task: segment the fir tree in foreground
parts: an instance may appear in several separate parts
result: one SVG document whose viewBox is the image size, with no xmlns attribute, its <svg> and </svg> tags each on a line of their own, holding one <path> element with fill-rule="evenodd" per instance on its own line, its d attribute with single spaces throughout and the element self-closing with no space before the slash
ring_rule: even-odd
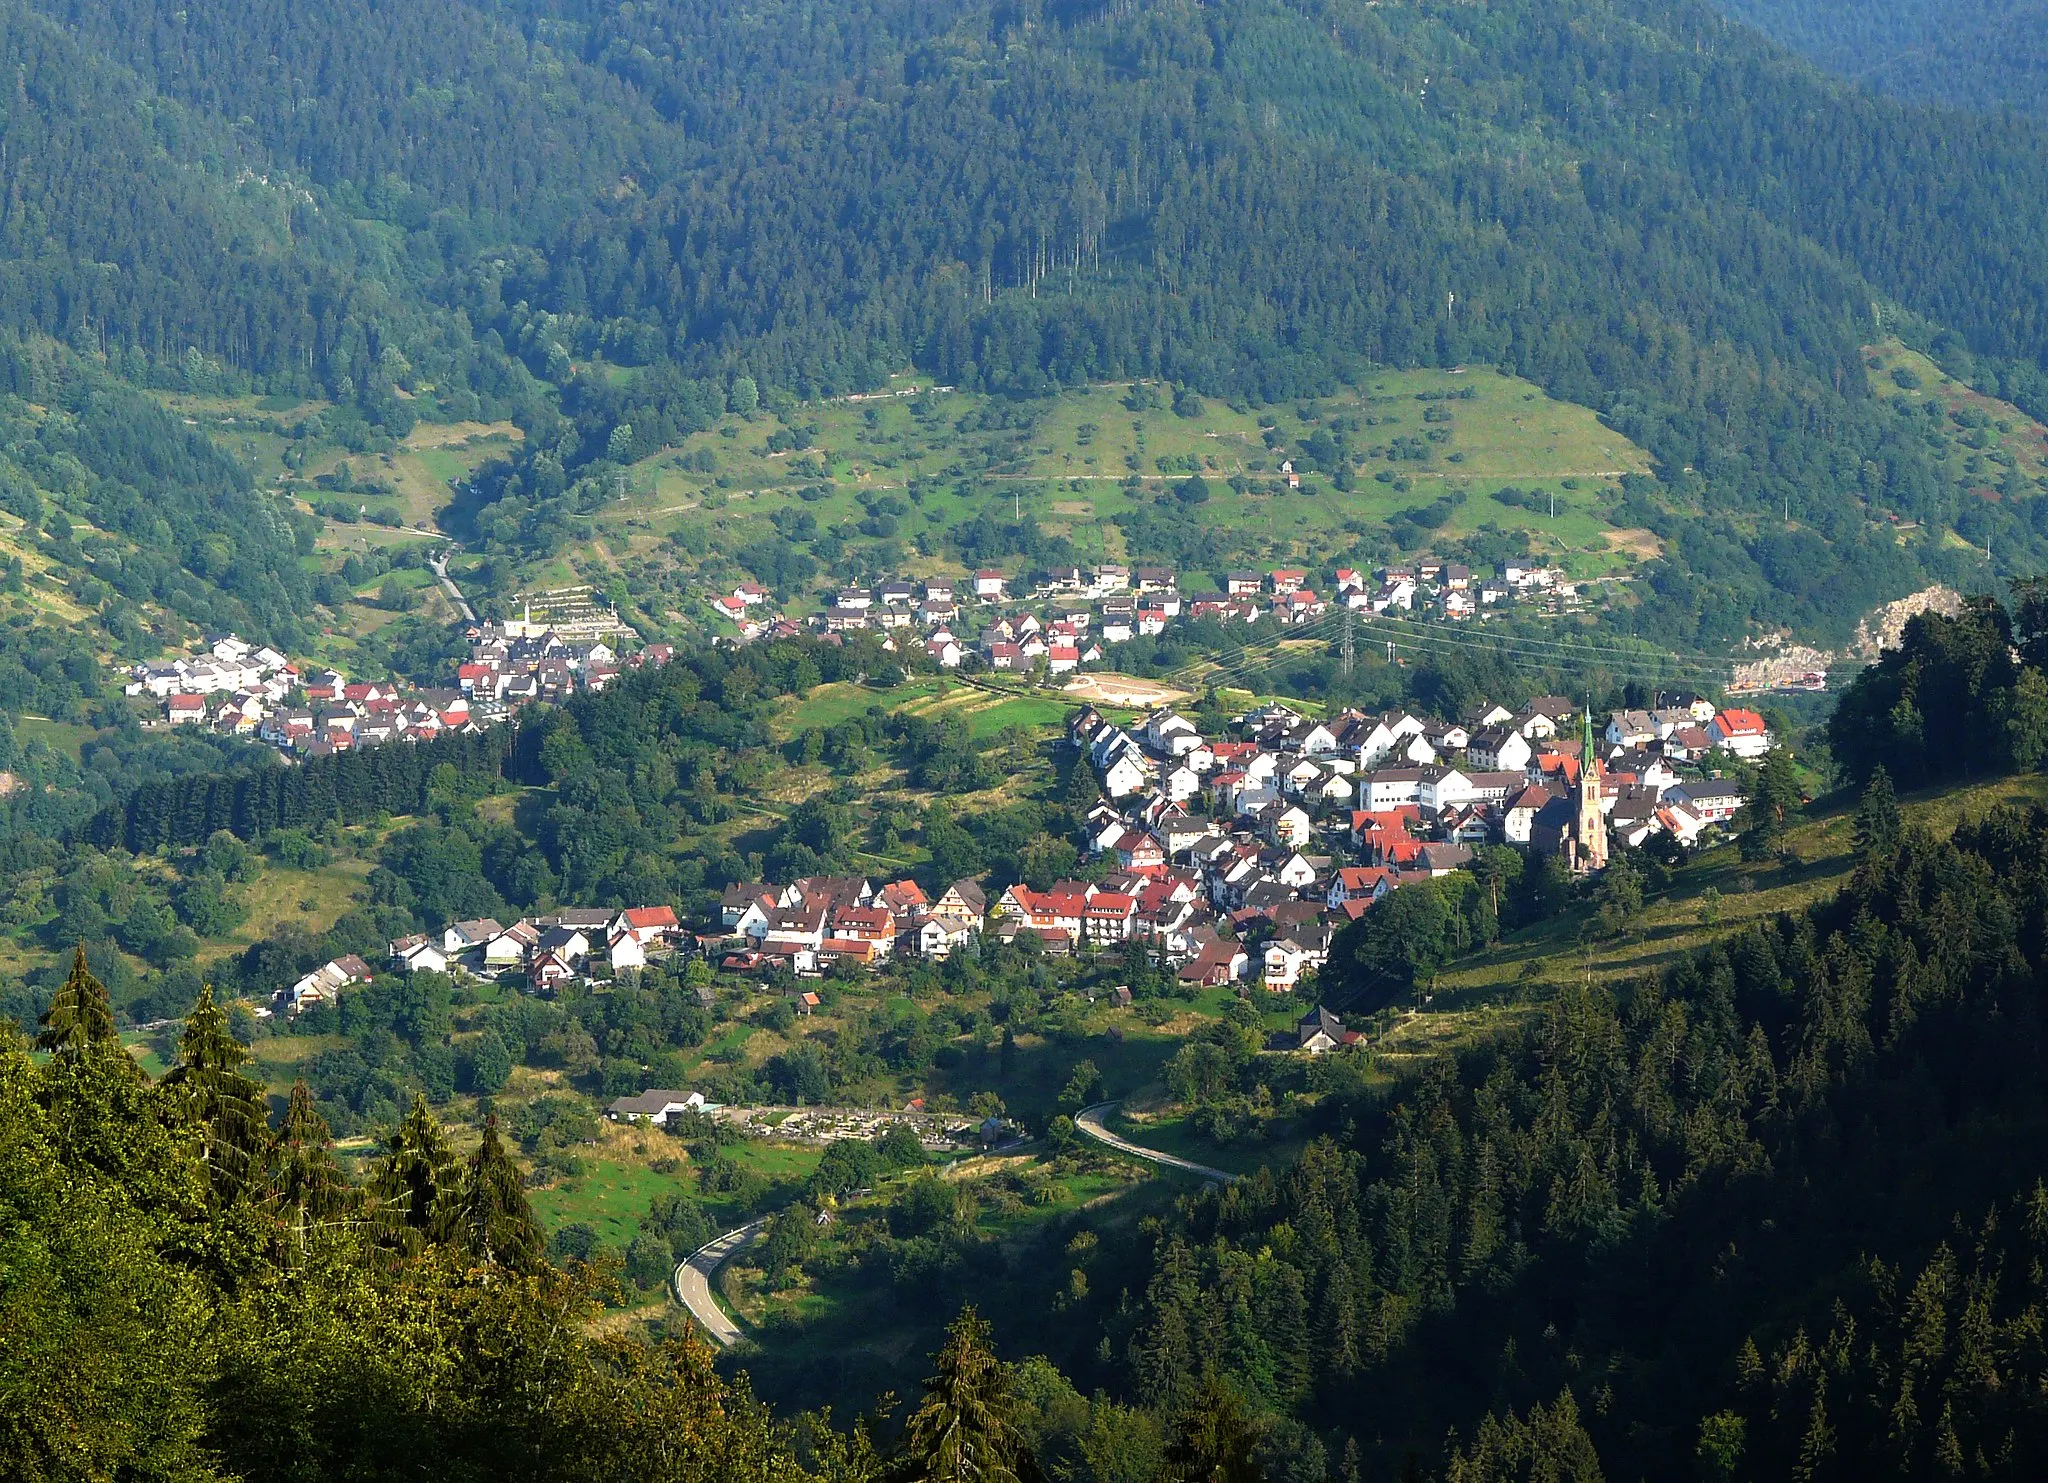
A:
<svg viewBox="0 0 2048 1483">
<path fill-rule="evenodd" d="M 1015 1427 L 1009 1371 L 992 1350 L 992 1329 L 970 1305 L 949 1328 L 947 1340 L 935 1358 L 935 1373 L 924 1382 L 925 1398 L 909 1421 L 900 1460 L 902 1483 L 1031 1483 L 1038 1475 L 1028 1449 Z"/>
<path fill-rule="evenodd" d="M 407 1116 L 387 1141 L 387 1156 L 371 1187 L 385 1236 L 403 1251 L 418 1252 L 427 1242 L 446 1238 L 452 1219 L 451 1203 L 458 1189 L 456 1161 L 445 1134 L 433 1116 L 423 1096 L 416 1094 Z"/>
<path fill-rule="evenodd" d="M 225 1011 L 216 1003 L 211 985 L 206 985 L 189 1013 L 180 1041 L 178 1062 L 162 1081 L 162 1090 L 184 1122 L 197 1132 L 201 1156 L 217 1199 L 225 1204 L 254 1191 L 269 1135 L 263 1087 L 240 1071 L 250 1052 L 233 1036 Z"/>
<path fill-rule="evenodd" d="M 504 1147 L 494 1115 L 486 1120 L 482 1142 L 465 1167 L 463 1180 L 450 1211 L 448 1237 L 486 1266 L 501 1266 L 517 1272 L 531 1272 L 544 1264 L 545 1240 L 524 1193 L 522 1174 Z"/>
<path fill-rule="evenodd" d="M 62 1059 L 79 1059 L 93 1050 L 119 1041 L 106 987 L 89 969 L 83 944 L 76 946 L 70 972 L 39 1021 L 43 1028 L 34 1041 L 35 1048 Z"/>
</svg>

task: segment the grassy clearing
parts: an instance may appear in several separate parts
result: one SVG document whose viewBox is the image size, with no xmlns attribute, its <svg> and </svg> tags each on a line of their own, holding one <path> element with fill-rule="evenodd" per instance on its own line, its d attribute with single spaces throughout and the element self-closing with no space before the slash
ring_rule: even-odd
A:
<svg viewBox="0 0 2048 1483">
<path fill-rule="evenodd" d="M 1177 1112 L 1135 1116 L 1120 1110 L 1110 1121 L 1113 1130 L 1138 1145 L 1235 1174 L 1250 1175 L 1265 1167 L 1283 1167 L 1298 1155 L 1303 1144 L 1296 1140 L 1220 1143 L 1196 1131 L 1185 1114 Z M 1200 1177 L 1154 1166 L 1161 1173 L 1187 1182 Z"/>
<path fill-rule="evenodd" d="M 345 1048 L 348 1042 L 340 1035 L 320 1036 L 281 1035 L 258 1041 L 252 1046 L 251 1074 L 277 1096 L 286 1095 L 300 1072 L 301 1063 L 311 1060 L 325 1050 Z"/>
<path fill-rule="evenodd" d="M 584 1172 L 530 1193 L 530 1200 L 544 1228 L 550 1232 L 578 1222 L 591 1225 L 607 1245 L 621 1249 L 629 1243 L 656 1197 L 675 1191 L 697 1197 L 695 1174 L 680 1146 L 654 1133 L 643 1136 L 610 1130 L 603 1152 L 583 1156 Z M 768 1183 L 770 1203 L 780 1203 L 816 1168 L 821 1152 L 805 1147 L 751 1140 L 723 1151 L 739 1166 Z M 753 1212 L 711 1196 L 702 1202 L 721 1227 L 741 1222 Z M 677 1158 L 682 1166 L 673 1172 L 661 1172 L 651 1167 L 654 1159 Z"/>
<path fill-rule="evenodd" d="M 1059 701 L 1034 697 L 994 698 L 981 691 L 983 701 L 967 709 L 965 713 L 970 735 L 979 740 L 1011 727 L 1027 730 L 1042 730 L 1062 726 L 1069 708 Z"/>
<path fill-rule="evenodd" d="M 1929 428 L 1940 444 L 1931 450 L 1954 478 L 1975 485 L 1980 497 L 1998 499 L 2009 469 L 2032 485 L 2023 492 L 2033 494 L 2048 482 L 2048 427 L 2008 402 L 1984 394 L 1949 377 L 1932 359 L 1892 339 L 1865 348 L 1865 363 L 1873 393 L 1884 401 L 1923 408 L 1930 402 L 1938 403 L 1946 415 L 1943 419 L 1929 418 Z"/>
<path fill-rule="evenodd" d="M 160 1079 L 170 1067 L 150 1044 L 148 1038 L 137 1032 L 121 1032 L 120 1039 L 124 1047 L 152 1080 Z"/>
<path fill-rule="evenodd" d="M 886 709 L 895 709 L 917 699 L 944 693 L 944 682 L 932 681 L 904 685 L 888 691 L 848 682 L 819 685 L 802 698 L 785 698 L 773 726 L 776 736 L 786 739 L 809 730 L 827 728 L 855 717 L 878 705 Z"/>
<path fill-rule="evenodd" d="M 656 1196 L 669 1192 L 694 1192 L 695 1186 L 686 1164 L 680 1173 L 657 1174 L 643 1162 L 621 1162 L 591 1158 L 584 1161 L 587 1173 L 529 1193 L 530 1201 L 544 1228 L 551 1233 L 576 1222 L 590 1224 L 608 1246 L 621 1250 L 630 1242 Z"/>
<path fill-rule="evenodd" d="M 234 888 L 250 916 L 230 937 L 208 941 L 200 951 L 202 962 L 236 954 L 285 925 L 296 924 L 317 935 L 331 930 L 337 920 L 352 907 L 372 868 L 367 860 L 349 859 L 311 870 L 286 869 L 269 860 L 254 880 Z"/>
<path fill-rule="evenodd" d="M 24 745 L 38 741 L 75 762 L 80 759 L 83 744 L 96 734 L 93 728 L 36 716 L 22 716 L 14 722 L 16 739 Z"/>
</svg>

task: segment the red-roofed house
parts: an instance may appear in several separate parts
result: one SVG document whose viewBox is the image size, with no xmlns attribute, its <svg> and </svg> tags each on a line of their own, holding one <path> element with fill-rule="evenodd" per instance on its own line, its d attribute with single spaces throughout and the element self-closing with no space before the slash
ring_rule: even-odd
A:
<svg viewBox="0 0 2048 1483">
<path fill-rule="evenodd" d="M 905 879 L 889 883 L 879 890 L 873 899 L 873 904 L 886 910 L 894 917 L 903 917 L 928 904 L 928 898 L 915 881 Z"/>
<path fill-rule="evenodd" d="M 816 952 L 817 959 L 826 962 L 848 960 L 867 966 L 873 966 L 885 960 L 888 945 L 863 939 L 840 937 L 826 937 Z"/>
<path fill-rule="evenodd" d="M 1081 936 L 1085 926 L 1087 900 L 1080 892 L 1037 892 L 1020 883 L 1007 889 L 997 903 L 997 913 L 1016 917 L 1036 931 L 1063 931 L 1070 941 Z"/>
<path fill-rule="evenodd" d="M 1539 751 L 1533 761 L 1545 784 L 1555 794 L 1566 797 L 1577 788 L 1582 760 L 1577 756 L 1559 751 Z"/>
<path fill-rule="evenodd" d="M 1164 871 L 1167 863 L 1165 851 L 1157 839 L 1150 835 L 1137 830 L 1126 829 L 1111 847 L 1123 868 L 1137 874 L 1151 874 Z"/>
<path fill-rule="evenodd" d="M 1728 709 L 1716 713 L 1707 729 L 1712 745 L 1736 756 L 1751 760 L 1761 757 L 1770 749 L 1772 738 L 1760 715 L 1753 711 L 1744 709 Z"/>
<path fill-rule="evenodd" d="M 673 909 L 667 906 L 624 909 L 613 924 L 613 931 L 622 929 L 628 932 L 643 946 L 665 938 L 679 930 L 680 924 Z"/>
<path fill-rule="evenodd" d="M 1360 901 L 1368 905 L 1384 896 L 1393 886 L 1393 873 L 1382 867 L 1347 867 L 1339 870 L 1332 879 L 1326 895 L 1327 904 L 1332 911 L 1343 907 L 1347 902 Z"/>
<path fill-rule="evenodd" d="M 1137 899 L 1129 895 L 1112 892 L 1099 892 L 1084 903 L 1083 918 L 1088 941 L 1098 944 L 1123 942 L 1131 936 L 1138 907 Z"/>
</svg>

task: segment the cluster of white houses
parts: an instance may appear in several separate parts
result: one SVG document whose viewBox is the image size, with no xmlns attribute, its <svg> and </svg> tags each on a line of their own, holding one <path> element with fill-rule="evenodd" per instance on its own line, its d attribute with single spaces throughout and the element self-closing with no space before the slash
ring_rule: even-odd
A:
<svg viewBox="0 0 2048 1483">
<path fill-rule="evenodd" d="M 1503 843 L 1562 856 L 1577 874 L 1603 869 L 1614 842 L 1639 847 L 1661 832 L 1686 845 L 1733 818 L 1745 801 L 1737 784 L 1704 773 L 1715 753 L 1753 758 L 1770 743 L 1760 718 L 1688 695 L 1667 697 L 1657 712 L 1617 712 L 1602 733 L 1562 697 L 1540 697 L 1519 709 L 1484 704 L 1458 723 L 1397 712 L 1312 719 L 1280 705 L 1240 717 L 1235 737 L 1211 739 L 1178 712 L 1159 710 L 1127 729 L 1086 708 L 1070 719 L 1069 733 L 1110 796 L 1089 815 L 1087 847 L 1116 870 L 1102 882 L 1006 891 L 997 908 L 1049 938 L 1103 945 L 1133 938 L 1155 941 L 1186 982 L 1216 984 L 1250 978 L 1280 992 L 1325 960 L 1332 934 L 1394 889 L 1466 868 L 1477 845 Z"/>
<path fill-rule="evenodd" d="M 1338 567 L 1323 594 L 1313 588 L 1306 568 L 1227 572 L 1213 590 L 1186 592 L 1173 568 L 1116 564 L 1052 569 L 1025 585 L 1000 570 L 981 570 L 965 576 L 883 581 L 870 587 L 841 589 L 809 624 L 827 634 L 878 631 L 891 651 L 916 643 L 940 667 L 954 668 L 976 653 L 990 670 L 1066 673 L 1099 661 L 1116 645 L 1164 632 L 1171 623 L 1207 619 L 1246 623 L 1269 619 L 1287 627 L 1313 622 L 1336 610 L 1426 612 L 1459 622 L 1483 609 L 1535 596 L 1570 596 L 1573 587 L 1553 570 L 1532 561 L 1503 562 L 1496 577 L 1479 579 L 1464 565 L 1425 557 L 1410 565 L 1368 571 Z M 710 599 L 713 611 L 736 627 L 743 641 L 795 634 L 799 625 L 776 614 L 771 592 L 749 579 Z"/>
<path fill-rule="evenodd" d="M 438 933 L 413 935 L 390 943 L 390 965 L 397 971 L 462 971 L 477 976 L 523 975 L 529 989 L 549 995 L 570 981 L 596 975 L 602 969 L 611 976 L 645 967 L 649 960 L 675 951 L 684 936 L 674 908 L 664 905 L 621 909 L 570 908 L 518 920 L 507 926 L 488 918 L 451 923 Z"/>
<path fill-rule="evenodd" d="M 841 962 L 875 969 L 899 958 L 941 961 L 983 932 L 988 905 L 980 885 L 972 880 L 956 881 L 934 900 L 914 881 L 902 878 L 879 886 L 862 877 L 816 876 L 779 886 L 759 882 L 730 885 L 722 895 L 717 933 L 707 933 L 700 945 L 728 971 L 753 971 L 784 965 L 802 976 L 818 973 Z"/>
<path fill-rule="evenodd" d="M 273 648 L 253 645 L 231 633 L 213 640 L 204 653 L 134 666 L 125 689 L 128 695 L 158 699 L 165 723 L 260 739 L 296 757 L 318 756 L 399 739 L 424 740 L 449 731 L 470 731 L 503 719 L 526 701 L 564 699 L 579 688 L 599 690 L 623 667 L 666 663 L 673 653 L 668 645 L 651 645 L 623 659 L 601 640 L 565 640 L 553 631 L 525 632 L 517 624 L 481 624 L 468 630 L 472 657 L 458 669 L 454 687 L 415 687 L 394 682 L 351 681 L 337 668 L 298 664 Z"/>
<path fill-rule="evenodd" d="M 674 952 L 686 939 L 674 910 L 666 905 L 620 909 L 567 908 L 504 925 L 490 918 L 453 922 L 437 933 L 415 934 L 390 942 L 386 961 L 390 971 L 407 974 L 420 971 L 467 973 L 472 976 L 500 978 L 519 973 L 534 992 L 553 993 L 566 982 L 602 972 L 609 976 L 643 967 L 651 960 Z M 369 981 L 375 970 L 359 956 L 351 953 L 322 964 L 276 994 L 273 1008 L 293 1016 L 316 1004 L 335 1001 L 344 989 Z"/>
<path fill-rule="evenodd" d="M 1744 800 L 1734 784 L 1701 775 L 1694 763 L 1715 749 L 1746 755 L 1763 728 L 1749 713 L 1719 710 L 1696 697 L 1677 696 L 1652 715 L 1661 734 L 1640 737 L 1638 713 L 1618 712 L 1602 737 L 1566 700 L 1545 696 L 1518 710 L 1486 705 L 1466 723 L 1439 723 L 1403 713 L 1315 721 L 1276 705 L 1241 718 L 1236 739 L 1210 741 L 1182 715 L 1162 709 L 1126 731 L 1086 708 L 1070 719 L 1069 733 L 1112 795 L 1089 814 L 1085 845 L 1107 868 L 1094 880 L 1056 882 L 1043 891 L 1018 882 L 989 897 L 975 881 L 957 881 L 935 901 L 909 879 L 878 885 L 858 877 L 812 877 L 783 886 L 738 883 L 724 893 L 718 926 L 698 944 L 726 969 L 751 972 L 782 966 L 806 976 L 843 962 L 874 968 L 905 958 L 942 958 L 983 933 L 1005 941 L 1029 934 L 1049 952 L 1106 951 L 1142 941 L 1192 986 L 1251 981 L 1283 993 L 1326 960 L 1333 934 L 1394 888 L 1468 868 L 1475 844 L 1501 841 L 1562 854 L 1575 872 L 1601 869 L 1613 839 L 1639 846 L 1660 829 L 1690 844 L 1708 827 L 1728 822 Z M 1693 730 L 1708 740 L 1695 755 Z"/>
<path fill-rule="evenodd" d="M 352 682 L 338 669 L 298 665 L 273 648 L 253 645 L 231 633 L 213 640 L 206 653 L 135 666 L 125 693 L 161 700 L 166 724 L 199 727 L 223 735 L 256 737 L 296 756 L 315 756 L 401 738 L 425 739 L 448 731 L 474 729 L 479 722 L 467 697 L 454 688 L 422 689 L 390 683 Z"/>
<path fill-rule="evenodd" d="M 624 669 L 664 665 L 674 656 L 671 644 L 653 644 L 623 655 L 604 636 L 567 635 L 534 622 L 514 619 L 504 623 L 488 622 L 472 626 L 465 632 L 470 646 L 469 659 L 458 667 L 456 677 L 460 691 L 486 722 L 502 719 L 528 702 L 559 702 L 580 691 L 600 692 Z"/>
</svg>

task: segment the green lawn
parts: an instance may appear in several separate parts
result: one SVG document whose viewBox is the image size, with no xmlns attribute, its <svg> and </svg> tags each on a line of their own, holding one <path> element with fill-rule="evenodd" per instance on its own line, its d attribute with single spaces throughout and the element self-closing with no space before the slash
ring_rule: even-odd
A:
<svg viewBox="0 0 2048 1483">
<path fill-rule="evenodd" d="M 695 1172 L 686 1158 L 675 1173 L 658 1173 L 648 1166 L 654 1157 L 682 1155 L 655 1144 L 648 1158 L 583 1155 L 585 1172 L 532 1192 L 529 1199 L 544 1228 L 550 1232 L 578 1222 L 590 1224 L 605 1243 L 622 1249 L 633 1237 L 656 1196 L 668 1191 L 698 1195 Z M 821 1151 L 805 1147 L 750 1140 L 722 1151 L 737 1164 L 768 1182 L 772 1203 L 780 1203 L 817 1165 Z M 744 1221 L 752 1212 L 715 1197 L 704 1198 L 706 1209 L 721 1228 Z"/>
<path fill-rule="evenodd" d="M 859 715 L 878 705 L 887 711 L 901 708 L 919 699 L 945 694 L 945 682 L 933 680 L 911 683 L 885 690 L 847 682 L 818 685 L 802 698 L 785 700 L 773 726 L 778 736 L 789 737 L 806 731 L 830 727 Z"/>
<path fill-rule="evenodd" d="M 1009 727 L 1018 727 L 1027 730 L 1040 730 L 1062 726 L 1071 706 L 1050 698 L 1018 697 L 997 700 L 967 708 L 965 714 L 970 734 L 977 739 L 983 739 Z"/>
<path fill-rule="evenodd" d="M 35 716 L 21 716 L 14 723 L 15 738 L 22 744 L 38 741 L 75 762 L 79 760 L 83 744 L 96 734 L 93 728 Z"/>
<path fill-rule="evenodd" d="M 152 1080 L 160 1079 L 170 1067 L 148 1043 L 146 1037 L 136 1032 L 128 1031 L 120 1035 L 122 1044 Z"/>
<path fill-rule="evenodd" d="M 248 918 L 229 937 L 207 941 L 200 950 L 201 962 L 210 962 L 241 951 L 282 926 L 297 925 L 314 934 L 326 933 L 353 906 L 369 875 L 370 863 L 365 859 L 338 860 L 317 869 L 295 871 L 266 860 L 255 879 L 234 888 L 236 897 L 248 911 Z"/>
<path fill-rule="evenodd" d="M 696 1193 L 695 1177 L 686 1162 L 678 1173 L 658 1175 L 641 1162 L 626 1163 L 585 1158 L 587 1173 L 529 1193 L 530 1201 L 544 1228 L 550 1232 L 580 1222 L 591 1225 L 607 1245 L 621 1249 L 631 1240 L 656 1196 L 669 1191 Z"/>
</svg>

